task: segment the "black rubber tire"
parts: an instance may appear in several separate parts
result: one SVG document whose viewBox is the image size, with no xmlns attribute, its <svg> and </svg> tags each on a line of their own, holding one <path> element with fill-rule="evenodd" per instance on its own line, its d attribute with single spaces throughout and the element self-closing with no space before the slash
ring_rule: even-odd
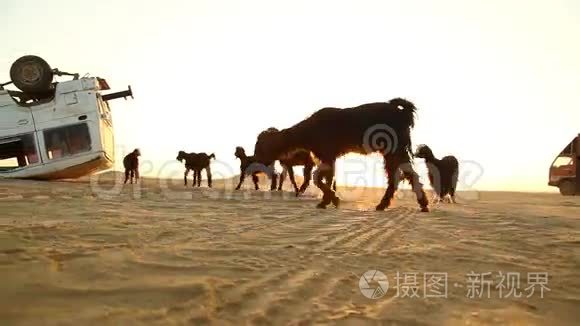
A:
<svg viewBox="0 0 580 326">
<path fill-rule="evenodd" d="M 574 196 L 576 193 L 576 187 L 575 183 L 571 180 L 563 180 L 559 185 L 559 189 L 561 194 L 565 196 Z"/>
<path fill-rule="evenodd" d="M 50 90 L 53 79 L 53 72 L 49 64 L 43 59 L 37 56 L 32 55 L 28 55 L 18 58 L 12 65 L 10 71 L 10 76 L 12 81 L 17 88 L 26 93 L 44 93 Z"/>
</svg>

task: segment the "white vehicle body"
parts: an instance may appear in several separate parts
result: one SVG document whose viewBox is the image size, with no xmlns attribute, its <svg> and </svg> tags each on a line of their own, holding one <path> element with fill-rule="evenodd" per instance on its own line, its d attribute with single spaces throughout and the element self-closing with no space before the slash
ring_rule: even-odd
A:
<svg viewBox="0 0 580 326">
<path fill-rule="evenodd" d="M 56 83 L 55 93 L 53 98 L 31 104 L 20 104 L 5 90 L 0 88 L 0 178 L 11 178 L 52 179 L 75 178 L 111 168 L 114 162 L 114 138 L 112 116 L 108 102 L 103 100 L 100 91 L 104 89 L 101 78 L 90 77 Z"/>
</svg>

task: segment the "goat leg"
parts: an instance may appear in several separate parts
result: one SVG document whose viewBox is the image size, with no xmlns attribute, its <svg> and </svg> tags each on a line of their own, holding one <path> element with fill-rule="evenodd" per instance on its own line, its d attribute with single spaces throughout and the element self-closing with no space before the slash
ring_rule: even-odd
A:
<svg viewBox="0 0 580 326">
<path fill-rule="evenodd" d="M 336 195 L 329 185 L 328 181 L 332 179 L 334 175 L 334 171 L 333 164 L 322 163 L 319 167 L 314 173 L 315 183 L 323 193 L 322 201 L 315 207 L 324 209 L 329 204 L 332 202 L 338 208 L 340 200 Z"/>
<path fill-rule="evenodd" d="M 304 179 L 303 183 L 300 188 L 296 194 L 296 196 L 298 196 L 303 193 L 304 193 L 308 186 L 309 186 L 312 176 L 312 174 L 313 166 L 307 165 L 309 166 L 305 166 L 303 170 L 304 175 Z"/>
<path fill-rule="evenodd" d="M 395 161 L 394 157 L 386 156 L 384 158 L 385 171 L 388 181 L 388 185 L 384 195 L 379 203 L 376 207 L 376 211 L 381 211 L 389 207 L 391 203 L 393 197 L 398 187 L 399 181 L 399 171 L 398 162 Z"/>
<path fill-rule="evenodd" d="M 428 200 L 423 188 L 423 186 L 419 179 L 418 175 L 410 164 L 406 164 L 404 170 L 403 170 L 405 178 L 411 183 L 412 189 L 416 194 L 417 202 L 420 206 L 421 212 L 429 212 L 428 204 Z"/>
<path fill-rule="evenodd" d="M 288 173 L 288 170 L 284 165 L 283 169 L 282 173 L 281 171 L 278 187 L 278 191 L 281 191 L 283 186 L 283 184 L 285 180 Z"/>
<path fill-rule="evenodd" d="M 271 177 L 271 186 L 270 190 L 272 191 L 276 190 L 277 182 L 277 178 L 278 176 L 276 172 L 272 168 Z"/>
<path fill-rule="evenodd" d="M 257 173 L 253 173 L 252 176 L 252 180 L 254 184 L 255 188 L 255 190 L 259 190 L 259 179 L 257 175 Z"/>
<path fill-rule="evenodd" d="M 210 167 L 208 167 L 210 166 L 206 167 L 206 173 L 208 181 L 208 187 L 211 188 L 212 186 L 212 175 Z"/>
<path fill-rule="evenodd" d="M 288 173 L 291 183 L 292 184 L 295 191 L 297 194 L 299 191 L 299 189 L 296 183 L 295 178 L 294 172 L 292 167 L 290 166 L 288 169 Z"/>
<path fill-rule="evenodd" d="M 240 179 L 238 184 L 236 188 L 235 189 L 235 190 L 239 190 L 241 188 L 241 184 L 242 185 L 245 178 L 245 174 L 243 170 L 242 170 L 240 174 Z"/>
<path fill-rule="evenodd" d="M 126 184 L 129 179 L 129 170 L 127 169 L 125 169 L 125 175 L 124 184 Z"/>
<path fill-rule="evenodd" d="M 201 175 L 201 169 L 199 169 L 196 171 L 197 177 L 197 187 L 201 187 L 202 176 Z"/>
<path fill-rule="evenodd" d="M 184 186 L 187 186 L 187 177 L 189 173 L 190 170 L 188 169 L 186 169 L 184 173 Z"/>
</svg>

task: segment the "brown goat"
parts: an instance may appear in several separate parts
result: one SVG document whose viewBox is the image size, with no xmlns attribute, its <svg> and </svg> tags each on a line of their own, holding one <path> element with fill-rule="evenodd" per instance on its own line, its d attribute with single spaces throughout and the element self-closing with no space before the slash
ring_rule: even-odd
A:
<svg viewBox="0 0 580 326">
<path fill-rule="evenodd" d="M 422 211 L 428 212 L 428 201 L 419 178 L 412 165 L 411 129 L 414 125 L 415 105 L 406 99 L 396 98 L 388 102 L 370 103 L 351 108 L 324 108 L 317 111 L 309 117 L 293 126 L 278 132 L 264 132 L 259 135 L 255 147 L 255 157 L 264 162 L 271 162 L 277 159 L 283 160 L 292 150 L 301 149 L 310 151 L 320 160 L 321 164 L 315 173 L 315 183 L 323 193 L 323 199 L 316 207 L 324 208 L 331 203 L 338 207 L 340 200 L 330 186 L 334 180 L 336 158 L 348 153 L 370 154 L 376 152 L 381 152 L 384 158 L 385 169 L 388 179 L 388 186 L 382 199 L 376 207 L 377 210 L 383 210 L 389 206 L 398 187 L 401 175 L 411 183 Z"/>
<path fill-rule="evenodd" d="M 299 196 L 299 194 L 304 193 L 310 182 L 312 174 L 312 171 L 315 165 L 315 162 L 309 151 L 305 150 L 297 150 L 288 155 L 285 159 L 279 161 L 283 169 L 279 181 L 278 190 L 282 190 L 283 183 L 287 175 L 288 175 L 296 193 L 296 196 Z M 304 178 L 303 182 L 300 188 L 296 184 L 293 168 L 295 166 L 304 166 L 303 170 Z"/>
<path fill-rule="evenodd" d="M 297 196 L 305 192 L 310 183 L 313 169 L 316 164 L 315 159 L 310 151 L 298 149 L 286 154 L 284 159 L 279 160 L 281 167 L 282 165 L 283 170 L 280 177 L 278 188 L 279 191 L 282 190 L 283 184 L 287 174 L 288 175 L 293 186 Z M 304 166 L 303 171 L 304 179 L 300 189 L 296 183 L 293 168 L 295 166 Z M 273 127 L 271 127 L 264 131 L 263 133 L 279 132 L 279 130 Z M 336 190 L 336 184 L 333 182 L 333 190 Z"/>
</svg>

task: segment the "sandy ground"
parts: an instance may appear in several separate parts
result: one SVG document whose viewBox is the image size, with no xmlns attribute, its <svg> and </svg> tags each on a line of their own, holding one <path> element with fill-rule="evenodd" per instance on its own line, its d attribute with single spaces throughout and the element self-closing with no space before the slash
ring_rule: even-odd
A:
<svg viewBox="0 0 580 326">
<path fill-rule="evenodd" d="M 102 176 L 98 183 L 85 180 L 69 182 L 0 181 L 0 325 L 131 325 L 135 324 L 174 325 L 300 325 L 323 324 L 356 325 L 577 325 L 580 315 L 580 197 L 568 198 L 555 194 L 540 194 L 485 192 L 460 196 L 460 204 L 434 206 L 431 213 L 419 213 L 413 197 L 402 190 L 393 208 L 381 213 L 372 210 L 383 190 L 338 189 L 343 201 L 340 209 L 316 210 L 317 192 L 312 186 L 305 197 L 296 199 L 290 192 L 231 191 L 231 183 L 217 182 L 212 190 L 184 188 L 180 182 L 146 179 L 139 185 L 116 187 Z M 359 288 L 361 276 L 371 281 L 363 289 L 381 288 L 368 269 L 384 273 L 390 286 L 381 298 L 367 298 Z M 435 275 L 447 280 L 447 287 L 424 285 Z M 521 278 L 510 285 L 500 281 L 500 272 Z M 491 282 L 489 294 L 482 279 Z M 547 287 L 541 298 L 540 282 Z"/>
</svg>

